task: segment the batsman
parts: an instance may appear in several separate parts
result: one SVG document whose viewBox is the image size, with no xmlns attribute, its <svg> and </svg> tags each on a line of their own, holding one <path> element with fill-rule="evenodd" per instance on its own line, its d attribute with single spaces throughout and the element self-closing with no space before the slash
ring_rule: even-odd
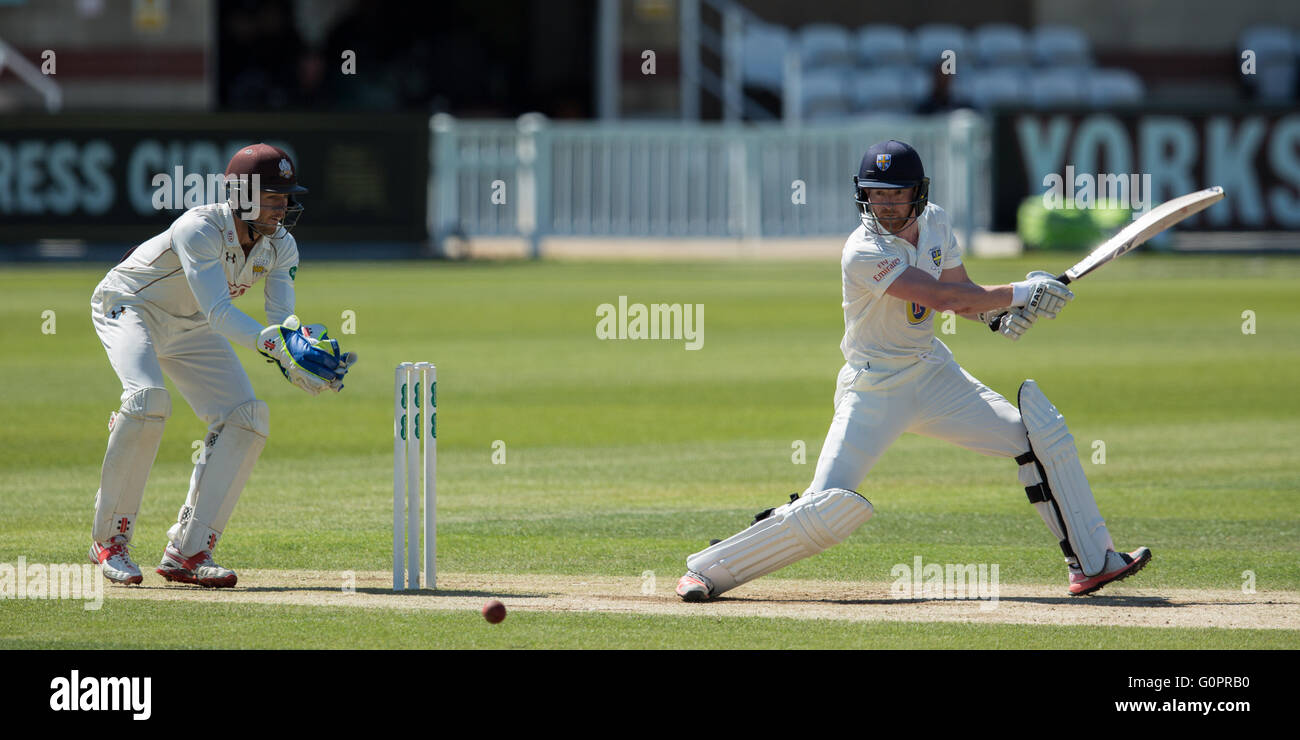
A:
<svg viewBox="0 0 1300 740">
<path fill-rule="evenodd" d="M 92 322 L 122 386 L 121 407 L 110 416 L 108 441 L 95 502 L 90 558 L 112 583 L 140 584 L 143 576 L 129 552 L 144 491 L 173 403 L 163 378 L 168 377 L 209 429 L 186 496 L 156 572 L 169 581 L 212 587 L 233 587 L 237 582 L 237 573 L 214 562 L 212 555 L 270 433 L 268 404 L 257 398 L 232 344 L 259 351 L 292 383 L 311 395 L 342 390 L 344 377 L 358 356 L 343 352 L 319 325 L 303 326 L 294 313 L 294 283 L 300 258 L 292 231 L 303 209 L 295 197 L 308 191 L 297 182 L 294 164 L 285 151 L 265 143 L 238 149 L 224 173 L 227 202 L 191 207 L 166 230 L 133 248 L 98 284 L 91 299 Z M 231 304 L 259 281 L 264 281 L 266 326 Z"/>
<path fill-rule="evenodd" d="M 950 311 L 986 325 L 995 324 L 1006 339 L 1017 340 L 1041 318 L 1055 318 L 1074 294 L 1049 272 L 1032 271 L 1024 281 L 987 287 L 970 281 L 946 212 L 928 200 L 929 183 L 919 154 L 907 143 L 891 140 L 869 147 L 853 180 L 861 224 L 849 237 L 842 253 L 844 332 L 841 348 L 846 362 L 838 374 L 833 417 L 810 486 L 788 503 L 759 513 L 750 527 L 687 558 L 687 573 L 678 581 L 677 594 L 686 601 L 704 601 L 840 543 L 873 516 L 873 506 L 857 489 L 885 450 L 905 432 L 943 439 L 983 455 L 1014 458 L 1026 495 L 1064 554 L 1071 595 L 1088 594 L 1139 571 L 1152 557 L 1146 546 L 1128 553 L 1117 552 L 1084 473 L 1064 417 L 1031 379 L 1023 382 L 1015 406 L 962 369 L 934 332 L 934 312 Z"/>
</svg>

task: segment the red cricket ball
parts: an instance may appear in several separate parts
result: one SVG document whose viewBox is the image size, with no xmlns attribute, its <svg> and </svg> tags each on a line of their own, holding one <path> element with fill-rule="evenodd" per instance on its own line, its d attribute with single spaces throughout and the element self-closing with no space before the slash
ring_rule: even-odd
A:
<svg viewBox="0 0 1300 740">
<path fill-rule="evenodd" d="M 505 605 L 501 601 L 493 599 L 486 602 L 481 611 L 483 616 L 486 621 L 492 624 L 496 624 L 501 622 L 506 618 L 507 612 Z"/>
</svg>

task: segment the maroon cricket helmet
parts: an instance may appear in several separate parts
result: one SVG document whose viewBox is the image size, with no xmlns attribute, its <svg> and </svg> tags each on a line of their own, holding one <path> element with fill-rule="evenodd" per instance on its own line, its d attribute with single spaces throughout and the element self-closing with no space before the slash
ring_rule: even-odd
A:
<svg viewBox="0 0 1300 740">
<path fill-rule="evenodd" d="M 228 178 L 242 176 L 259 175 L 260 189 L 264 192 L 287 194 L 306 193 L 307 189 L 297 183 L 296 168 L 288 154 L 280 148 L 263 143 L 259 143 L 239 149 L 229 162 L 225 173 Z"/>
<path fill-rule="evenodd" d="M 255 176 L 259 191 L 264 192 L 290 195 L 285 218 L 280 225 L 286 233 L 295 226 L 303 209 L 293 196 L 307 193 L 308 189 L 298 184 L 296 167 L 287 152 L 277 147 L 262 142 L 239 149 L 231 159 L 225 173 L 226 181 L 233 183 L 238 182 L 247 183 Z M 263 233 L 258 229 L 254 229 L 258 233 Z M 244 219 L 252 224 L 251 219 Z"/>
</svg>

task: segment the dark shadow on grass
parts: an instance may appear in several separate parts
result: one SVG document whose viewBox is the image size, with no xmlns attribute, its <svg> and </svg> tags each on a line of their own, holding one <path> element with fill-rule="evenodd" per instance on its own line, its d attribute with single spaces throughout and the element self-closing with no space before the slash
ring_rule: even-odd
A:
<svg viewBox="0 0 1300 740">
<path fill-rule="evenodd" d="M 995 601 L 989 599 L 895 598 L 841 599 L 816 598 L 792 599 L 741 598 L 724 596 L 713 599 L 708 603 L 722 603 L 829 604 L 850 606 L 859 605 L 874 605 L 878 606 L 953 603 L 968 603 L 975 604 L 1004 602 L 1049 605 L 1078 605 L 1132 607 L 1136 606 L 1157 607 L 1181 607 L 1211 605 L 1251 605 L 1259 602 L 1170 602 L 1166 597 L 1117 595 L 1111 596 L 1068 596 L 1014 596 L 1000 597 Z"/>
<path fill-rule="evenodd" d="M 541 599 L 548 598 L 554 594 L 540 593 L 520 593 L 497 591 L 459 590 L 433 590 L 423 589 L 416 591 L 394 591 L 382 588 L 358 588 L 355 592 L 360 593 L 402 596 L 414 596 L 434 598 L 441 597 L 470 597 L 523 599 L 528 598 Z"/>
<path fill-rule="evenodd" d="M 305 586 L 301 585 L 283 586 L 256 586 L 246 587 L 238 585 L 232 588 L 209 588 L 185 584 L 162 584 L 158 585 L 140 585 L 121 588 L 150 590 L 190 591 L 197 593 L 291 593 L 295 592 L 345 594 L 338 586 Z M 355 593 L 364 594 L 403 596 L 438 597 L 471 597 L 524 599 L 525 598 L 548 598 L 553 594 L 541 593 L 521 593 L 497 591 L 426 589 L 407 591 L 396 591 L 386 588 L 376 588 L 364 587 L 355 589 Z"/>
</svg>

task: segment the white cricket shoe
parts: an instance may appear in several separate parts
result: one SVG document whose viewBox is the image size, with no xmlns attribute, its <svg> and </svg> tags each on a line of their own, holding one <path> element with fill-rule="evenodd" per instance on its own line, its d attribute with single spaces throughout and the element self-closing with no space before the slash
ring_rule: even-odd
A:
<svg viewBox="0 0 1300 740">
<path fill-rule="evenodd" d="M 1069 594 L 1078 596 L 1093 593 L 1109 583 L 1126 578 L 1141 570 L 1151 559 L 1152 555 L 1148 547 L 1141 547 L 1130 553 L 1118 553 L 1112 550 L 1107 551 L 1107 561 L 1103 572 L 1091 577 L 1086 576 L 1081 572 L 1070 572 Z"/>
<path fill-rule="evenodd" d="M 169 581 L 195 584 L 211 588 L 235 587 L 238 577 L 234 571 L 216 564 L 212 559 L 210 551 L 205 550 L 189 557 L 184 556 L 169 542 L 165 550 L 164 558 L 155 571 Z"/>
<path fill-rule="evenodd" d="M 142 583 L 142 574 L 138 566 L 132 561 L 128 549 L 127 538 L 120 534 L 112 537 L 108 542 L 93 542 L 89 551 L 89 558 L 92 563 L 99 565 L 105 577 L 112 582 L 125 585 L 136 585 Z"/>
<path fill-rule="evenodd" d="M 680 578 L 675 591 L 685 602 L 701 602 L 709 599 L 713 590 L 712 585 L 708 578 L 693 571 L 689 571 Z"/>
</svg>

